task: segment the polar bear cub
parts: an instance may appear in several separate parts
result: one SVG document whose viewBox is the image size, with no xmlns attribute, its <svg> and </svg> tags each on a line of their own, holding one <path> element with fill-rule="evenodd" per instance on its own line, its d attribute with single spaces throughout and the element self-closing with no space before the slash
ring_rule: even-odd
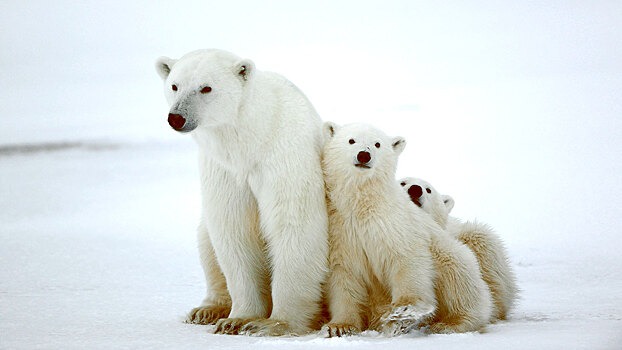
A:
<svg viewBox="0 0 622 350">
<path fill-rule="evenodd" d="M 311 104 L 299 89 L 281 75 L 257 69 L 252 61 L 221 50 L 199 50 L 187 54 L 178 60 L 162 57 L 156 63 L 156 69 L 164 82 L 165 95 L 170 107 L 167 121 L 174 130 L 192 134 L 199 147 L 199 162 L 203 209 L 199 231 L 199 249 L 207 285 L 207 295 L 203 303 L 189 314 L 188 323 L 216 324 L 216 333 L 266 335 L 300 334 L 319 327 L 316 318 L 321 312 L 322 286 L 327 275 L 328 245 L 327 229 L 328 221 L 320 156 L 323 141 L 321 120 Z"/>
<path fill-rule="evenodd" d="M 348 335 L 369 328 L 395 334 L 401 333 L 428 323 L 432 332 L 459 332 L 477 330 L 489 321 L 491 307 L 490 292 L 481 278 L 475 257 L 467 248 L 448 236 L 434 220 L 421 209 L 410 204 L 410 199 L 395 181 L 397 160 L 406 143 L 402 137 L 390 137 L 366 124 L 352 124 L 341 126 L 328 122 L 323 125 L 326 139 L 322 162 L 326 184 L 329 215 L 329 260 L 328 301 L 331 320 L 324 328 L 330 336 Z"/>
<path fill-rule="evenodd" d="M 440 194 L 431 184 L 421 179 L 409 177 L 399 180 L 400 185 L 409 195 L 412 202 L 432 216 L 435 221 L 443 227 L 447 227 L 448 232 L 471 249 L 475 254 L 478 261 L 483 278 L 489 287 L 492 295 L 494 305 L 492 321 L 506 319 L 517 297 L 518 290 L 515 277 L 510 265 L 505 246 L 497 234 L 487 225 L 477 222 L 463 222 L 449 215 L 455 203 L 452 197 Z"/>
</svg>

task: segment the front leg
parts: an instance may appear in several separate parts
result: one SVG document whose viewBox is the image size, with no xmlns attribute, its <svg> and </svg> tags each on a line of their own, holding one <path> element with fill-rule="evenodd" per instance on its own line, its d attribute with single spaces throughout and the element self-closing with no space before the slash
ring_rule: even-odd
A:
<svg viewBox="0 0 622 350">
<path fill-rule="evenodd" d="M 318 172 L 319 177 L 313 181 L 305 181 L 295 182 L 290 175 L 264 177 L 252 188 L 260 203 L 261 223 L 270 258 L 272 271 L 272 294 L 273 308 L 270 320 L 263 322 L 254 322 L 244 327 L 243 331 L 255 335 L 303 334 L 311 330 L 315 319 L 320 315 L 322 292 L 322 286 L 326 279 L 328 258 L 327 218 L 323 179 Z M 301 183 L 307 184 L 302 188 L 294 188 Z"/>
<path fill-rule="evenodd" d="M 405 333 L 421 324 L 431 317 L 436 308 L 436 300 L 434 290 L 435 272 L 431 255 L 428 248 L 424 246 L 413 249 L 406 247 L 409 251 L 403 254 L 401 258 L 397 255 L 393 261 L 397 262 L 396 266 L 388 271 L 392 300 L 390 308 L 381 318 L 383 333 L 390 335 L 395 335 Z"/>
<path fill-rule="evenodd" d="M 232 174 L 213 163 L 206 167 L 206 173 L 202 176 L 204 205 L 206 209 L 206 222 L 210 240 L 214 248 L 215 255 L 224 275 L 231 299 L 231 311 L 227 319 L 221 319 L 218 323 L 217 332 L 235 334 L 239 331 L 239 328 L 249 321 L 268 317 L 271 306 L 269 281 L 270 275 L 264 251 L 265 246 L 260 236 L 258 210 L 256 202 L 250 190 L 246 184 L 238 182 Z"/>
<path fill-rule="evenodd" d="M 365 273 L 361 270 L 366 265 L 363 258 L 362 252 L 355 242 L 347 239 L 347 231 L 343 220 L 340 215 L 329 203 L 328 207 L 329 217 L 329 265 L 330 269 L 327 286 L 329 311 L 331 316 L 330 322 L 323 327 L 323 332 L 328 337 L 338 337 L 355 334 L 361 332 L 364 326 L 362 316 L 362 305 L 366 304 L 369 299 L 363 279 Z"/>
<path fill-rule="evenodd" d="M 201 305 L 191 310 L 187 317 L 186 322 L 196 324 L 213 324 L 220 319 L 228 317 L 231 310 L 231 299 L 227 287 L 226 281 L 216 257 L 204 220 L 203 219 L 198 228 L 198 242 L 200 258 L 206 281 L 206 296 Z"/>
<path fill-rule="evenodd" d="M 328 337 L 338 337 L 360 333 L 364 329 L 363 321 L 361 316 L 363 303 L 367 299 L 366 290 L 359 280 L 355 276 L 353 271 L 340 264 L 331 265 L 331 270 L 328 281 L 328 301 L 331 318 L 330 322 L 322 328 L 323 332 Z"/>
</svg>

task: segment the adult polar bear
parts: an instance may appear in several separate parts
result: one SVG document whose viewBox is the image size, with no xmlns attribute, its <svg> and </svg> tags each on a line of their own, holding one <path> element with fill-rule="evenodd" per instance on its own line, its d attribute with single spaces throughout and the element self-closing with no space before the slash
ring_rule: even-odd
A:
<svg viewBox="0 0 622 350">
<path fill-rule="evenodd" d="M 224 51 L 211 49 L 190 52 L 178 60 L 162 57 L 156 63 L 156 69 L 164 81 L 165 94 L 170 107 L 168 122 L 177 131 L 191 133 L 199 147 L 203 210 L 201 223 L 198 230 L 200 255 L 207 282 L 207 296 L 202 304 L 190 313 L 188 322 L 204 324 L 216 324 L 216 333 L 266 335 L 300 334 L 310 330 L 321 309 L 322 285 L 326 277 L 328 256 L 327 219 L 324 184 L 320 161 L 322 138 L 322 122 L 310 102 L 292 83 L 277 74 L 256 70 L 253 62 Z"/>
</svg>

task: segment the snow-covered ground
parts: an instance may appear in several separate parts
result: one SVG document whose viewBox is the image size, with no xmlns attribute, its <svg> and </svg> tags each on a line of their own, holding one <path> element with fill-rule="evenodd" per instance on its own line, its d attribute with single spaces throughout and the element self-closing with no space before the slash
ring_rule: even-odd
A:
<svg viewBox="0 0 622 350">
<path fill-rule="evenodd" d="M 328 348 L 593 349 L 622 349 L 622 180 L 622 1 L 571 2 L 567 1 L 527 2 L 459 1 L 435 2 L 358 0 L 297 2 L 287 0 L 218 2 L 194 0 L 172 2 L 134 1 L 4 1 L 0 2 L 0 308 L 0 349 L 63 348 L 264 348 L 277 349 Z M 204 287 L 194 241 L 199 209 L 196 149 L 189 137 L 172 132 L 166 122 L 167 108 L 153 64 L 159 55 L 177 57 L 190 50 L 210 47 L 225 49 L 254 60 L 259 69 L 274 70 L 288 77 L 306 93 L 324 119 L 342 123 L 362 120 L 408 140 L 396 175 L 424 177 L 457 201 L 453 214 L 464 219 L 477 218 L 492 225 L 506 242 L 523 292 L 510 321 L 489 326 L 486 333 L 424 336 L 415 333 L 390 340 L 373 333 L 342 339 L 327 339 L 314 335 L 289 340 L 212 335 L 210 327 L 183 324 L 183 315 L 202 300 Z"/>
<path fill-rule="evenodd" d="M 307 348 L 390 348 L 530 349 L 616 349 L 622 344 L 622 259 L 619 254 L 601 254 L 598 246 L 561 248 L 542 231 L 539 238 L 524 246 L 509 246 L 513 264 L 518 274 L 522 297 L 510 321 L 490 326 L 486 333 L 424 336 L 413 334 L 391 339 L 372 334 L 342 339 L 325 339 L 316 335 L 293 339 L 265 339 L 210 334 L 211 327 L 183 324 L 183 315 L 201 300 L 204 286 L 195 248 L 194 229 L 198 215 L 197 175 L 194 144 L 188 141 L 135 144 L 83 144 L 57 151 L 22 153 L 16 150 L 0 152 L 1 195 L 0 228 L 0 348 L 218 348 L 300 349 Z M 570 241 L 581 232 L 569 232 L 567 237 Z M 509 232 L 499 232 L 506 238 Z"/>
</svg>

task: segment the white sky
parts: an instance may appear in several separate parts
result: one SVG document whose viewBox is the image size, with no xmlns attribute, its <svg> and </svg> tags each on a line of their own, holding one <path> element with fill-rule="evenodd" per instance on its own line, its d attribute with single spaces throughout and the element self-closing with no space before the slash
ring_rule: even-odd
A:
<svg viewBox="0 0 622 350">
<path fill-rule="evenodd" d="M 181 139 L 166 125 L 167 108 L 153 64 L 158 56 L 178 57 L 193 49 L 216 47 L 253 59 L 260 69 L 277 71 L 290 79 L 306 93 L 324 119 L 338 122 L 367 121 L 410 142 L 401 160 L 398 176 L 420 176 L 456 198 L 455 214 L 467 218 L 478 217 L 505 232 L 518 245 L 523 237 L 529 244 L 545 233 L 562 238 L 569 232 L 588 232 L 603 240 L 615 238 L 620 233 L 622 138 L 622 1 L 513 1 L 432 2 L 418 1 L 171 1 L 5 1 L 0 2 L 0 144 L 78 139 L 146 140 Z"/>
</svg>

